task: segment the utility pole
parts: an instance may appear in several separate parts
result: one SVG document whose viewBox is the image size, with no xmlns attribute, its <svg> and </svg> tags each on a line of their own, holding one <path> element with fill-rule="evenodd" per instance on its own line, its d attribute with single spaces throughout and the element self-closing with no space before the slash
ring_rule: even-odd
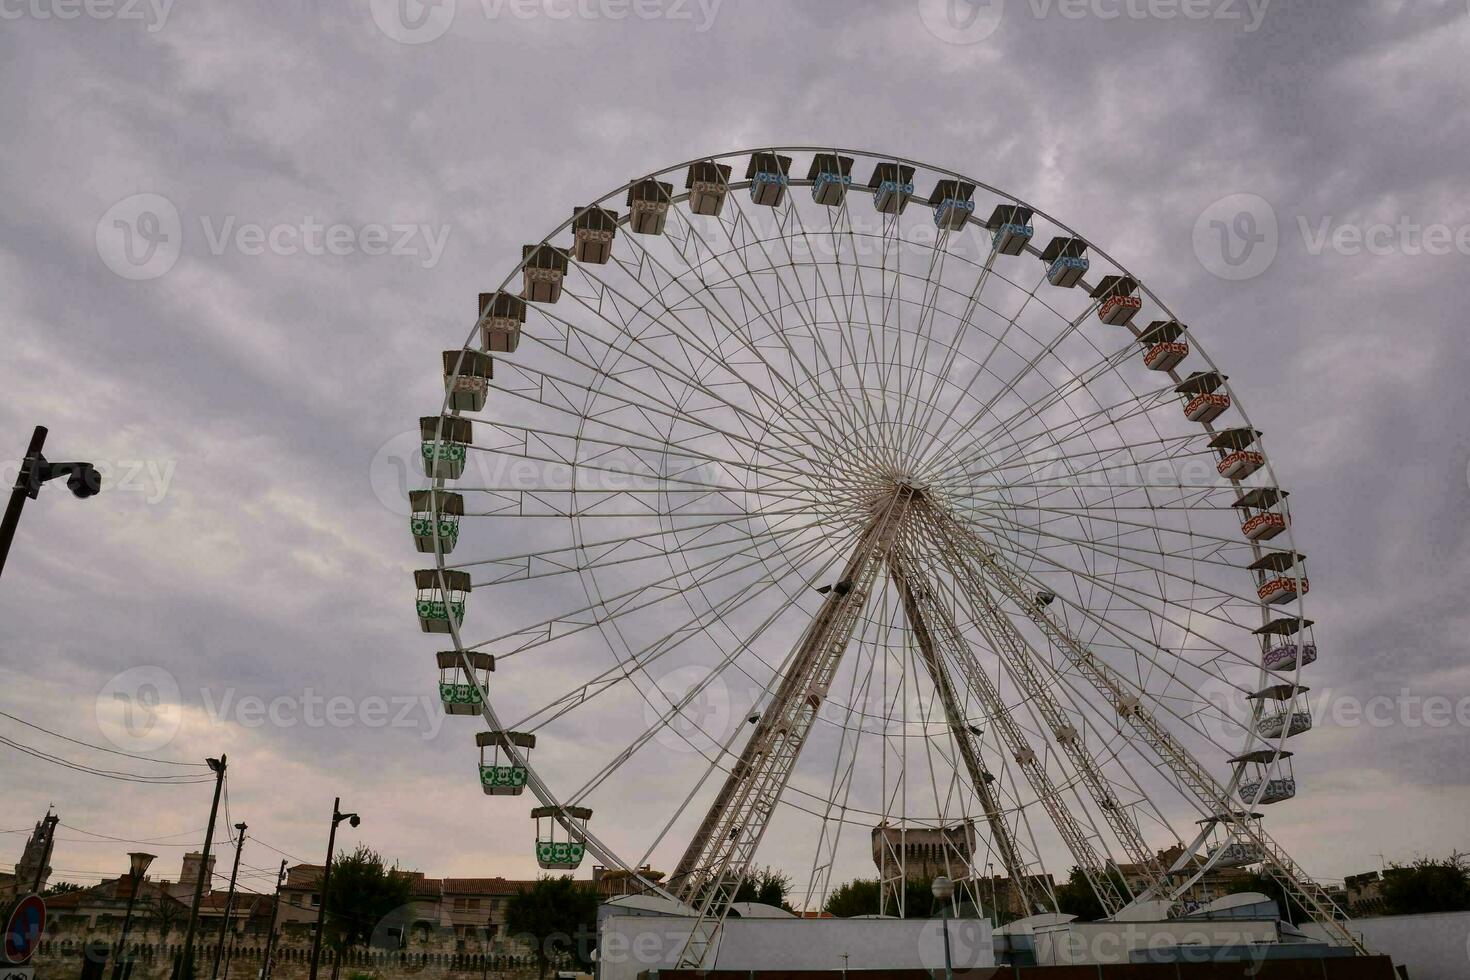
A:
<svg viewBox="0 0 1470 980">
<path fill-rule="evenodd" d="M 223 752 L 219 759 L 206 758 L 207 765 L 216 775 L 216 783 L 208 822 L 199 872 L 187 927 L 184 948 L 174 974 L 174 980 L 193 980 L 193 946 L 206 877 L 210 872 L 209 858 L 224 778 L 227 766 L 227 757 Z"/>
<path fill-rule="evenodd" d="M 49 430 L 43 426 L 36 425 L 3 518 L 0 522 L 0 572 L 2 572 L 26 500 L 37 498 L 43 483 L 60 476 L 66 476 L 69 489 L 78 498 L 90 497 L 101 491 L 101 477 L 93 464 L 84 462 L 49 463 L 41 452 Z"/>
<path fill-rule="evenodd" d="M 340 797 L 334 798 L 333 813 L 326 860 L 320 885 L 320 899 L 315 933 L 313 939 L 310 968 L 309 980 L 317 980 L 318 968 L 325 918 L 328 902 L 328 889 L 335 844 L 335 835 L 338 824 L 344 820 L 349 820 L 351 826 L 355 828 L 360 825 L 360 816 L 355 813 L 340 813 Z M 336 961 L 334 958 L 334 974 Z"/>
<path fill-rule="evenodd" d="M 243 821 L 234 825 L 237 832 L 235 855 L 228 887 L 227 898 L 212 968 L 211 980 L 217 978 L 224 946 L 229 928 L 229 919 L 231 914 L 245 833 L 247 826 Z"/>
<path fill-rule="evenodd" d="M 272 921 L 262 965 L 260 980 L 269 980 L 272 963 L 272 957 L 277 936 L 280 912 L 280 894 L 287 877 L 287 861 L 283 858 L 280 865 L 272 910 Z"/>
</svg>

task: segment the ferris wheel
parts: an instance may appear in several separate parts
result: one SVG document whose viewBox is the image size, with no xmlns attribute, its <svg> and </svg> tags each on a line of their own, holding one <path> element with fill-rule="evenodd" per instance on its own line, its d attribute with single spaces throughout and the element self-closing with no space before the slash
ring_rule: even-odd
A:
<svg viewBox="0 0 1470 980">
<path fill-rule="evenodd" d="M 1109 915 L 1173 908 L 1211 870 L 1259 866 L 1342 944 L 1360 948 L 1334 903 L 1265 831 L 1263 812 L 1298 796 L 1292 756 L 1313 724 L 1302 679 L 1318 654 L 1304 607 L 1308 577 L 1262 437 L 1193 332 L 1140 280 L 1059 220 L 978 180 L 895 156 L 789 146 L 683 162 L 569 206 L 569 220 L 521 253 L 498 286 L 481 293 L 464 343 L 442 353 L 445 402 L 421 422 L 425 487 L 411 494 L 420 628 L 444 637 L 435 655 L 446 712 L 481 717 L 479 781 L 496 808 L 534 797 L 535 857 L 543 869 L 576 869 L 587 855 L 698 916 L 680 962 L 698 966 L 758 858 L 793 872 L 807 908 L 819 908 L 836 883 L 878 868 L 886 910 L 900 912 L 914 861 L 970 886 L 1000 870 L 1027 913 L 1055 909 L 1052 872 L 1078 868 Z"/>
</svg>

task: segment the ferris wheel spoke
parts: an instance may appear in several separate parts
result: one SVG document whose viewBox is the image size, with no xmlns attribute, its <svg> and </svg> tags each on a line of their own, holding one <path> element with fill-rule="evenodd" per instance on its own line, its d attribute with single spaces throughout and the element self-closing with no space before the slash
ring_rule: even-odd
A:
<svg viewBox="0 0 1470 980">
<path fill-rule="evenodd" d="M 736 319 L 720 299 L 716 290 L 704 277 L 698 268 L 690 265 L 690 273 L 702 287 L 698 293 L 684 286 L 679 278 L 668 272 L 642 244 L 638 243 L 641 255 L 664 270 L 668 277 L 668 286 L 679 284 L 688 299 L 697 302 L 713 324 L 720 324 L 732 339 L 739 340 L 747 352 L 755 357 L 765 366 L 768 378 L 779 383 L 786 388 L 789 395 L 794 395 L 795 391 L 778 368 L 767 360 L 750 336 L 736 325 Z M 833 415 L 818 407 L 818 411 L 822 412 L 822 425 L 818 427 L 840 438 L 846 427 L 841 414 Z M 768 402 L 775 416 L 781 417 L 788 408 L 775 399 L 775 392 L 768 393 L 757 387 L 749 387 L 750 392 Z M 719 253 L 710 249 L 711 256 L 739 292 L 743 302 L 753 302 L 738 278 L 729 274 Z M 799 362 L 798 355 L 785 340 L 785 334 L 778 325 L 771 322 L 769 309 L 759 313 L 774 334 L 779 337 L 795 362 Z M 701 294 L 710 298 L 718 308 L 719 316 L 701 298 Z M 690 226 L 690 234 L 698 236 L 698 232 Z M 809 424 L 816 426 L 816 419 L 807 419 Z M 739 256 L 741 251 L 737 248 L 730 250 Z"/>
<path fill-rule="evenodd" d="M 698 564 L 615 594 L 599 601 L 477 643 L 466 648 L 492 653 L 501 661 L 575 633 L 598 627 L 602 623 L 646 609 L 658 603 L 683 597 L 684 590 L 677 585 L 682 579 L 700 587 L 766 563 L 766 558 L 758 554 L 752 559 L 730 567 L 732 559 L 744 559 L 768 542 L 758 540 L 733 552 L 717 555 Z M 821 521 L 789 531 L 794 541 L 801 535 L 820 531 L 829 521 Z M 652 598 L 644 598 L 649 592 L 654 594 Z M 705 572 L 703 576 L 694 575 L 700 571 Z"/>
<path fill-rule="evenodd" d="M 619 358 L 628 357 L 661 380 L 670 379 L 699 392 L 709 399 L 712 407 L 728 411 L 743 427 L 752 426 L 756 432 L 766 432 L 781 439 L 781 448 L 798 458 L 800 434 L 786 426 L 734 404 L 695 379 L 681 374 L 661 357 L 636 357 L 613 345 L 607 339 L 596 336 L 570 320 L 542 311 L 548 322 L 564 328 L 566 342 L 575 337 L 590 357 L 609 357 L 615 352 Z M 626 390 L 630 395 L 614 395 L 603 387 L 594 388 L 563 378 L 556 378 L 557 384 L 579 389 L 592 398 L 609 397 L 644 411 L 651 409 L 660 414 L 672 413 L 677 420 L 712 429 L 746 444 L 752 450 L 770 451 L 773 447 L 759 443 L 755 437 L 748 435 L 740 437 L 657 398 L 628 378 L 627 370 L 617 375 L 600 372 L 597 365 L 574 356 L 568 342 L 561 348 L 540 339 L 542 346 L 558 353 L 574 365 Z M 586 411 L 586 407 L 568 402 L 568 411 Z M 572 294 L 586 309 L 598 313 L 592 305 Z M 617 324 L 598 312 L 603 321 L 617 329 Z M 629 396 L 638 396 L 654 403 L 655 407 Z"/>
<path fill-rule="evenodd" d="M 654 535 L 646 532 L 561 547 L 445 565 L 446 569 L 486 569 L 495 575 L 480 587 L 492 586 L 514 581 L 525 581 L 571 573 L 593 573 L 617 566 L 668 559 L 670 548 L 660 542 L 664 537 L 683 537 L 677 544 L 677 550 L 683 555 L 758 539 L 781 540 L 781 535 L 794 533 L 796 529 L 781 527 L 794 518 L 809 516 L 806 508 L 783 511 L 763 511 L 761 517 L 767 526 L 757 531 L 740 530 L 737 524 L 750 522 L 752 518 L 744 517 L 682 525 L 675 530 L 662 529 Z M 713 537 L 713 532 L 727 529 L 736 531 L 729 536 Z"/>
</svg>

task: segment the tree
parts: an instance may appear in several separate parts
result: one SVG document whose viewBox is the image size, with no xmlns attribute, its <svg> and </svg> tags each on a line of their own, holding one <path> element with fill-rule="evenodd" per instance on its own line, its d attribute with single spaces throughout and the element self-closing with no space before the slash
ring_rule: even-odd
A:
<svg viewBox="0 0 1470 980">
<path fill-rule="evenodd" d="M 1067 882 L 1055 889 L 1058 911 L 1075 915 L 1078 921 L 1098 921 L 1109 915 L 1097 897 L 1089 880 L 1080 867 L 1073 866 Z M 1110 868 L 1108 874 L 1119 894 L 1125 896 L 1129 894 L 1124 877 L 1114 868 Z"/>
<path fill-rule="evenodd" d="M 750 902 L 771 905 L 795 913 L 794 909 L 787 900 L 792 881 L 790 876 L 772 868 L 767 867 L 743 881 L 734 898 L 734 902 Z"/>
<path fill-rule="evenodd" d="M 1470 856 L 1457 852 L 1444 859 L 1418 858 L 1408 865 L 1392 864 L 1384 871 L 1381 890 L 1386 912 L 1391 915 L 1470 910 Z"/>
<path fill-rule="evenodd" d="M 878 879 L 856 879 L 842 885 L 830 892 L 823 910 L 836 917 L 847 918 L 864 915 L 878 915 L 880 906 L 880 887 Z M 935 900 L 932 893 L 931 883 L 910 878 L 905 884 L 904 908 L 905 918 L 930 918 L 935 912 Z M 891 895 L 889 907 L 885 910 L 887 915 L 897 916 L 898 910 L 892 906 Z"/>
<path fill-rule="evenodd" d="M 568 950 L 584 968 L 591 968 L 591 949 L 595 935 L 598 895 L 588 884 L 576 881 L 569 876 L 544 876 L 528 889 L 523 887 L 507 901 L 505 912 L 507 932 L 513 937 L 533 945 L 540 976 L 544 978 L 554 956 Z"/>
<path fill-rule="evenodd" d="M 187 913 L 187 907 L 181 902 L 164 893 L 160 892 L 146 907 L 149 923 L 157 930 L 160 943 L 166 943 L 168 935 L 179 923 Z"/>
<path fill-rule="evenodd" d="M 83 886 L 75 883 L 63 881 L 57 881 L 43 889 L 42 893 L 43 897 L 47 897 L 59 895 L 82 890 Z"/>
<path fill-rule="evenodd" d="M 339 952 L 347 946 L 365 944 L 372 938 L 376 926 L 392 912 L 408 904 L 412 896 L 412 879 L 395 866 L 388 868 L 379 853 L 364 845 L 359 845 L 351 855 L 340 853 L 333 863 L 326 897 L 328 911 L 324 936 Z"/>
</svg>

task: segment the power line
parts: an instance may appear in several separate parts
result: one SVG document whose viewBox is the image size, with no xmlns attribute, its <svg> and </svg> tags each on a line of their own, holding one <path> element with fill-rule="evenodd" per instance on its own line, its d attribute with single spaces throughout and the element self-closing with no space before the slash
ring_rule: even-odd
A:
<svg viewBox="0 0 1470 980">
<path fill-rule="evenodd" d="M 157 759 L 97 745 L 56 732 L 3 711 L 0 711 L 0 716 L 59 739 L 99 751 L 142 761 L 175 766 L 204 768 L 206 764 Z"/>
<path fill-rule="evenodd" d="M 36 748 L 13 740 L 5 736 L 0 736 L 0 744 L 7 745 L 35 758 L 79 772 L 117 780 L 156 785 L 184 785 L 210 781 L 210 776 L 151 776 L 143 774 L 99 769 L 71 761 Z"/>
</svg>

